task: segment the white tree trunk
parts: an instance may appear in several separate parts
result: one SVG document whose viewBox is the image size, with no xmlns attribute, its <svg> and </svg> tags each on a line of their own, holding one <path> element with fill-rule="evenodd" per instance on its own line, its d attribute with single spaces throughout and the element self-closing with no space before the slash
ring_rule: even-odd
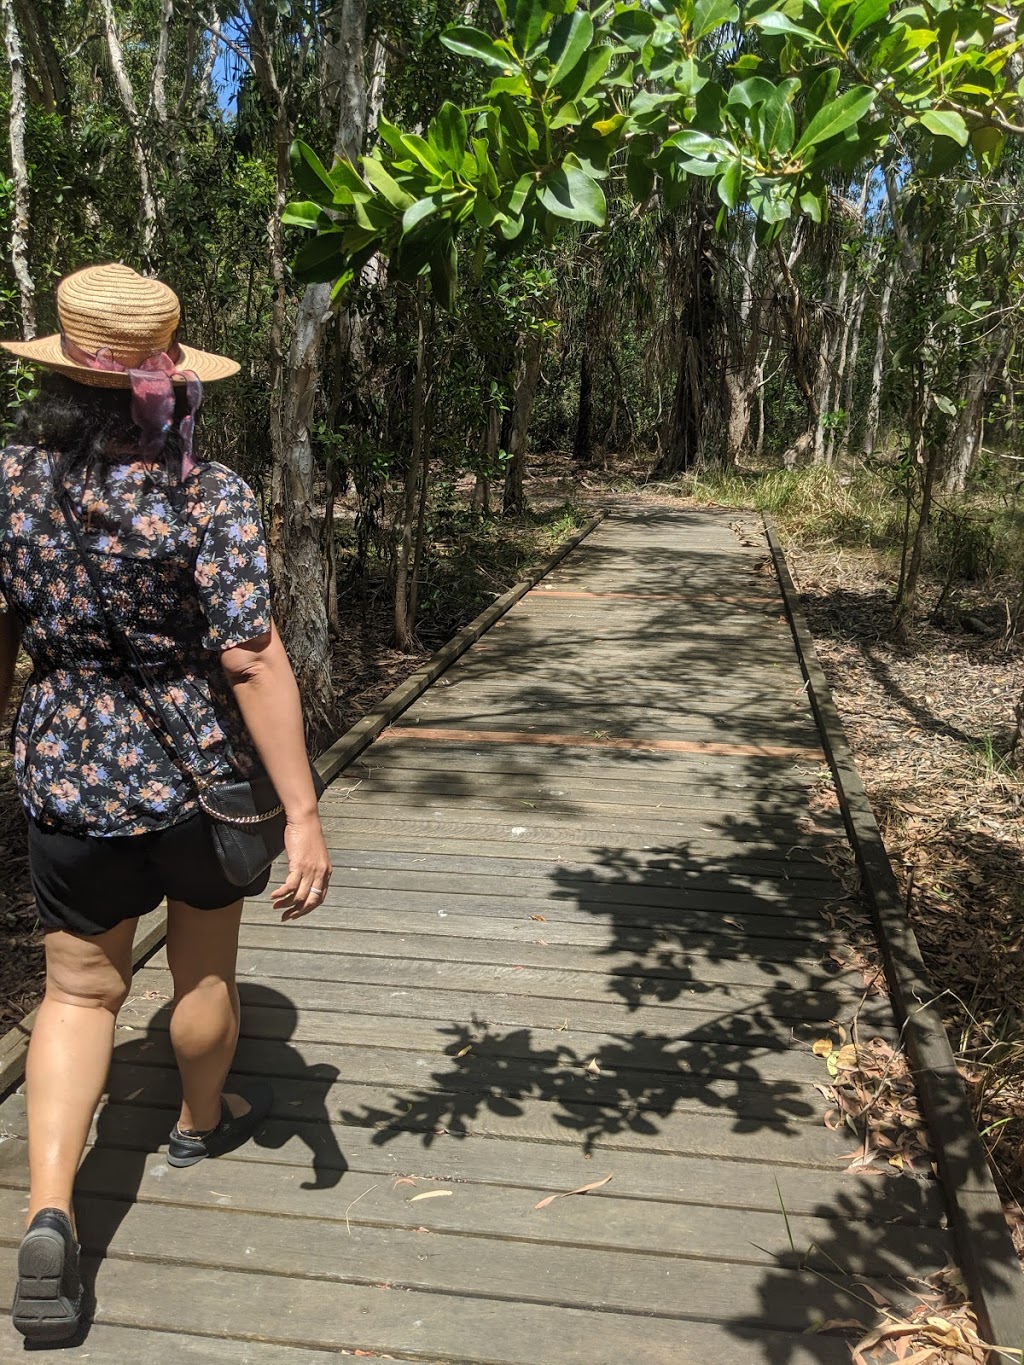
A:
<svg viewBox="0 0 1024 1365">
<path fill-rule="evenodd" d="M 869 457 L 873 454 L 876 446 L 880 413 L 886 339 L 891 302 L 895 281 L 895 271 L 891 266 L 887 273 L 879 306 L 875 350 L 864 434 L 861 449 L 864 456 Z"/>
<path fill-rule="evenodd" d="M 35 307 L 35 289 L 29 266 L 30 188 L 25 149 L 27 98 L 24 62 L 20 37 L 12 0 L 0 0 L 0 12 L 3 22 L 5 43 L 11 75 L 11 99 L 9 121 L 9 135 L 15 194 L 11 231 L 11 256 L 13 271 L 19 287 L 23 335 L 25 339 L 34 338 L 36 330 Z"/>
<path fill-rule="evenodd" d="M 862 325 L 868 296 L 866 282 L 862 281 L 862 286 L 856 308 L 852 331 L 848 346 L 843 357 L 842 377 L 845 381 L 843 398 L 844 420 L 842 443 L 844 451 L 848 451 L 852 425 L 854 391 Z"/>
<path fill-rule="evenodd" d="M 302 691 L 308 719 L 313 730 L 326 730 L 333 705 L 328 623 L 324 593 L 319 524 L 315 519 L 315 469 L 311 433 L 324 330 L 332 312 L 330 284 L 314 284 L 306 287 L 298 306 L 293 337 L 281 375 L 278 433 L 275 441 L 270 526 L 270 553 L 282 634 Z M 345 0 L 326 62 L 327 93 L 338 98 L 338 118 L 334 155 L 356 156 L 361 146 L 366 113 L 366 86 L 364 68 L 366 0 Z M 287 148 L 279 142 L 279 157 L 283 156 L 284 182 L 287 187 Z"/>
<path fill-rule="evenodd" d="M 113 75 L 130 130 L 133 153 L 140 182 L 142 229 L 142 255 L 148 261 L 152 254 L 155 241 L 158 217 L 158 203 L 154 192 L 141 131 L 141 122 L 134 91 L 125 64 L 120 36 L 111 0 L 101 0 L 105 36 Z"/>
<path fill-rule="evenodd" d="M 210 34 L 206 57 L 196 92 L 195 108 L 201 112 L 211 96 L 213 75 L 220 46 L 221 20 L 219 16 L 215 16 L 209 30 Z"/>
<path fill-rule="evenodd" d="M 167 67 L 170 43 L 170 31 L 173 18 L 173 0 L 161 0 L 161 12 L 159 36 L 152 80 L 151 103 L 157 117 L 162 125 L 166 125 L 168 118 L 167 93 Z"/>
</svg>

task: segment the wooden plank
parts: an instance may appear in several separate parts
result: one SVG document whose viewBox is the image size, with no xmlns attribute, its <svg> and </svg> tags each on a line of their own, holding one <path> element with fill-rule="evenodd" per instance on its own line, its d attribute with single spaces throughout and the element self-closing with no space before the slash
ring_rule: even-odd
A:
<svg viewBox="0 0 1024 1365">
<path fill-rule="evenodd" d="M 108 1259 L 95 1277 L 100 1322 L 175 1333 L 184 1319 L 210 1335 L 273 1346 L 305 1346 L 314 1334 L 318 1345 L 337 1350 L 361 1350 L 435 1362 L 454 1361 L 483 1365 L 523 1365 L 525 1342 L 544 1342 L 545 1365 L 579 1365 L 579 1342 L 586 1342 L 588 1365 L 622 1365 L 623 1360 L 641 1358 L 650 1365 L 707 1365 L 708 1361 L 729 1360 L 731 1365 L 766 1365 L 783 1358 L 787 1365 L 849 1365 L 849 1348 L 839 1339 L 760 1331 L 756 1325 L 666 1319 L 433 1294 L 337 1284 L 326 1294 L 322 1281 L 222 1270 L 213 1276 L 166 1262 Z M 6 1249 L 0 1256 L 0 1308 L 9 1306 L 15 1252 Z"/>
<path fill-rule="evenodd" d="M 587 749 L 565 744 L 557 759 L 557 774 L 586 773 L 587 778 L 635 779 L 642 770 L 644 782 L 672 781 L 700 781 L 713 788 L 725 788 L 738 779 L 748 785 L 779 786 L 789 793 L 802 774 L 808 785 L 821 779 L 825 759 L 772 759 L 746 755 L 742 756 L 633 749 Z M 508 771 L 508 764 L 519 764 L 519 773 L 536 773 L 540 767 L 549 780 L 552 759 L 529 744 L 502 743 L 500 751 L 488 751 L 483 740 L 453 737 L 438 741 L 421 740 L 415 732 L 395 734 L 368 755 L 376 762 L 383 755 L 387 762 L 396 764 L 411 759 L 427 760 L 425 767 L 445 767 L 452 771 L 472 771 L 474 755 L 485 756 L 491 771 Z"/>
<path fill-rule="evenodd" d="M 576 945 L 551 942 L 463 939 L 456 934 L 445 940 L 436 935 L 407 934 L 399 938 L 387 934 L 321 931 L 312 942 L 291 923 L 269 932 L 245 937 L 238 961 L 243 972 L 253 961 L 266 962 L 268 949 L 282 954 L 282 975 L 294 977 L 304 969 L 343 980 L 350 961 L 355 971 L 374 961 L 401 958 L 414 965 L 427 964 L 444 972 L 451 963 L 472 969 L 476 967 L 551 972 L 608 979 L 607 991 L 615 989 L 614 979 L 623 976 L 674 983 L 679 989 L 702 988 L 715 984 L 769 985 L 774 990 L 823 990 L 835 984 L 863 993 L 863 974 L 856 968 L 844 970 L 821 953 L 800 958 L 771 957 L 726 950 L 725 945 L 684 950 L 668 940 L 650 940 L 644 949 L 606 947 L 597 951 Z M 668 993 L 669 984 L 658 988 Z"/>
<path fill-rule="evenodd" d="M 813 883 L 812 891 L 827 886 L 834 895 L 840 888 L 825 860 L 788 855 L 786 849 L 770 849 L 771 856 L 762 856 L 756 846 L 748 853 L 736 847 L 703 850 L 698 842 L 684 838 L 677 842 L 613 843 L 606 852 L 585 844 L 567 845 L 556 839 L 544 840 L 542 830 L 531 840 L 524 834 L 491 840 L 481 837 L 448 837 L 444 828 L 419 832 L 402 827 L 382 832 L 339 822 L 328 831 L 327 844 L 334 861 L 360 863 L 364 854 L 382 853 L 395 860 L 388 866 L 418 865 L 425 853 L 432 858 L 452 858 L 461 866 L 468 860 L 486 859 L 527 865 L 529 875 L 545 864 L 574 869 L 588 862 L 587 851 L 594 855 L 593 872 L 601 872 L 605 859 L 619 854 L 638 860 L 650 854 L 650 865 L 641 875 L 654 884 L 732 885 L 739 879 L 775 879 L 789 883 Z"/>
<path fill-rule="evenodd" d="M 607 885 L 602 879 L 610 872 L 615 873 L 616 850 L 610 850 L 605 860 L 565 862 L 552 869 L 552 860 L 521 858 L 506 853 L 477 855 L 460 850 L 450 855 L 403 851 L 346 849 L 341 860 L 343 873 L 364 871 L 433 873 L 512 879 L 530 884 L 554 876 L 560 887 Z M 790 889 L 804 897 L 825 898 L 841 890 L 825 866 L 819 864 L 812 870 L 818 875 L 805 878 L 776 874 L 777 864 L 771 864 L 770 872 L 710 869 L 705 873 L 703 863 L 671 853 L 663 859 L 655 849 L 646 866 L 642 866 L 644 850 L 622 851 L 623 873 L 637 879 L 643 889 L 687 890 L 697 888 L 725 891 L 742 890 L 755 894 L 785 895 Z M 784 875 L 792 870 L 786 865 L 782 865 Z"/>
<path fill-rule="evenodd" d="M 918 1176 L 886 1169 L 884 1178 L 863 1176 L 848 1170 L 773 1165 L 748 1152 L 741 1165 L 701 1155 L 680 1156 L 654 1152 L 619 1150 L 614 1153 L 614 1181 L 589 1195 L 594 1200 L 641 1199 L 669 1207 L 651 1210 L 651 1217 L 670 1216 L 672 1205 L 680 1203 L 775 1213 L 784 1206 L 788 1213 L 823 1219 L 938 1226 L 946 1215 L 937 1184 L 928 1171 Z M 382 1143 L 379 1130 L 349 1126 L 342 1135 L 344 1151 L 319 1141 L 316 1150 L 316 1174 L 322 1188 L 333 1188 L 346 1172 L 390 1179 L 406 1176 L 454 1184 L 484 1184 L 536 1192 L 534 1197 L 571 1190 L 591 1181 L 601 1152 L 589 1155 L 578 1148 L 522 1141 L 514 1137 L 453 1139 L 392 1130 Z M 301 1138 L 307 1124 L 292 1131 L 274 1122 L 258 1144 L 247 1144 L 205 1171 L 225 1172 L 235 1161 L 259 1166 L 260 1201 L 251 1207 L 270 1210 L 292 1190 L 308 1188 L 312 1150 Z M 168 1136 L 168 1111 L 133 1105 L 109 1105 L 90 1129 L 89 1145 L 120 1156 L 126 1189 L 147 1185 L 140 1174 Z M 3 1130 L 11 1136 L 0 1145 L 0 1181 L 22 1189 L 26 1171 L 24 1097 L 16 1094 L 3 1107 Z"/>
<path fill-rule="evenodd" d="M 345 1057 L 345 1049 L 368 1049 L 371 1055 L 391 1050 L 416 1054 L 417 1064 L 441 1065 L 441 1058 L 471 1053 L 474 1057 L 532 1059 L 547 1055 L 569 1065 L 576 1061 L 582 1066 L 595 1058 L 606 1071 L 623 1065 L 631 1071 L 650 1071 L 653 1085 L 658 1075 L 675 1075 L 684 1067 L 694 1074 L 733 1074 L 746 1065 L 763 1080 L 794 1079 L 815 1083 L 822 1081 L 822 1062 L 810 1052 L 810 1039 L 792 1039 L 789 1048 L 754 1039 L 736 1044 L 695 1039 L 692 1032 L 659 1038 L 569 1027 L 496 1030 L 477 1018 L 468 1022 L 388 1016 L 385 1029 L 380 1018 L 352 1012 L 306 1011 L 289 1008 L 283 1001 L 278 1006 L 246 1004 L 241 1034 L 247 1049 L 238 1054 L 240 1064 L 259 1067 L 279 1053 L 275 1074 L 299 1074 L 306 1065 L 331 1064 Z M 141 1056 L 163 1065 L 174 1064 L 167 1035 L 170 1019 L 165 1000 L 141 998 L 127 1008 L 114 1036 L 122 1061 Z M 265 1047 L 266 1041 L 311 1044 L 291 1052 Z M 367 1078 L 366 1063 L 359 1061 L 346 1068 L 353 1078 Z"/>
<path fill-rule="evenodd" d="M 817 1018 L 824 1007 L 830 1018 L 836 1009 L 859 1001 L 865 989 L 860 971 L 837 972 L 834 976 L 813 969 L 785 964 L 758 964 L 742 958 L 715 959 L 708 953 L 688 964 L 663 969 L 638 963 L 634 969 L 617 972 L 589 971 L 569 965 L 533 966 L 509 960 L 489 963 L 439 959 L 435 956 L 417 960 L 297 949 L 289 952 L 244 947 L 239 951 L 238 974 L 273 980 L 311 981 L 321 980 L 416 986 L 443 985 L 461 990 L 502 991 L 513 994 L 540 994 L 568 1000 L 600 1000 L 614 993 L 633 1004 L 646 995 L 664 1001 L 686 998 L 711 1005 L 721 1000 L 776 1008 L 784 1018 Z"/>
<path fill-rule="evenodd" d="M 355 792 L 354 799 L 326 805 L 321 815 L 326 834 L 371 824 L 378 833 L 407 833 L 411 838 L 437 834 L 441 838 L 500 841 L 557 843 L 571 848 L 618 842 L 633 846 L 685 838 L 691 855 L 744 854 L 752 845 L 756 858 L 790 862 L 820 861 L 826 852 L 846 851 L 839 832 L 834 827 L 792 832 L 802 842 L 786 844 L 787 830 L 777 830 L 782 839 L 769 844 L 767 828 L 762 845 L 750 830 L 711 828 L 702 813 L 695 810 L 689 819 L 660 820 L 629 818 L 634 812 L 623 811 L 622 819 L 587 819 L 584 824 L 575 814 L 537 810 L 526 813 L 521 809 L 505 820 L 496 820 L 493 812 L 466 810 L 457 802 L 454 809 L 435 803 L 430 807 L 395 803 L 395 793 L 380 791 L 381 800 L 373 806 Z"/>
<path fill-rule="evenodd" d="M 727 1282 L 759 1292 L 758 1265 L 785 1266 L 797 1273 L 804 1254 L 809 1269 L 835 1272 L 835 1261 L 845 1266 L 838 1278 L 850 1288 L 850 1277 L 920 1274 L 921 1263 L 942 1270 L 950 1239 L 935 1228 L 926 1233 L 930 1244 L 924 1261 L 921 1230 L 897 1224 L 880 1232 L 874 1225 L 791 1217 L 790 1225 L 797 1251 L 792 1250 L 782 1214 L 676 1205 L 669 1220 L 660 1207 L 639 1200 L 565 1201 L 551 1212 L 535 1209 L 537 1192 L 424 1182 L 418 1191 L 445 1190 L 444 1197 L 410 1203 L 417 1188 L 385 1182 L 367 1187 L 358 1205 L 347 1208 L 358 1192 L 355 1182 L 344 1181 L 333 1191 L 320 1191 L 314 1208 L 307 1192 L 280 1182 L 268 1202 L 258 1185 L 268 1174 L 254 1163 L 225 1163 L 213 1181 L 210 1171 L 178 1175 L 158 1156 L 148 1158 L 140 1187 L 141 1201 L 128 1223 L 122 1154 L 94 1149 L 82 1171 L 80 1205 L 76 1204 L 85 1254 L 106 1250 L 118 1257 L 143 1257 L 201 1266 L 289 1275 L 301 1264 L 304 1278 L 370 1284 L 388 1281 L 397 1287 L 634 1313 L 642 1286 L 644 1314 L 728 1321 L 732 1314 Z M 766 1327 L 801 1330 L 799 1307 L 802 1275 L 779 1278 L 791 1288 L 773 1308 L 761 1308 Z M 0 1187 L 0 1227 L 17 1229 L 25 1191 Z M 680 1298 L 681 1283 L 688 1275 L 703 1283 L 709 1296 Z M 429 1250 L 425 1255 L 419 1228 L 428 1228 Z M 14 1232 L 0 1234 L 0 1243 L 14 1243 Z"/>
<path fill-rule="evenodd" d="M 460 957 L 464 960 L 481 960 L 491 944 L 515 945 L 516 961 L 528 962 L 523 953 L 536 953 L 535 965 L 543 965 L 544 949 L 597 950 L 603 961 L 636 961 L 652 954 L 681 956 L 691 951 L 709 950 L 735 956 L 741 953 L 765 961 L 821 964 L 830 946 L 841 943 L 841 936 L 811 938 L 758 937 L 725 927 L 710 945 L 707 934 L 690 934 L 676 925 L 637 930 L 615 929 L 593 922 L 564 924 L 545 920 L 543 928 L 528 918 L 513 920 L 489 917 L 411 915 L 400 911 L 348 920 L 348 927 L 338 926 L 321 916 L 302 926 L 303 939 L 298 941 L 293 925 L 281 924 L 278 916 L 244 917 L 240 937 L 244 947 L 356 952 L 365 956 Z"/>
<path fill-rule="evenodd" d="M 578 905 L 574 900 L 537 900 L 515 896 L 477 896 L 429 891 L 402 891 L 399 910 L 393 892 L 374 888 L 346 887 L 341 908 L 335 895 L 328 896 L 326 906 L 302 924 L 303 931 L 334 927 L 337 909 L 344 908 L 345 922 L 359 928 L 376 927 L 385 916 L 396 930 L 403 927 L 416 932 L 432 932 L 432 925 L 443 927 L 448 919 L 472 935 L 474 922 L 496 925 L 495 935 L 546 937 L 560 927 L 606 933 L 613 929 L 618 941 L 649 939 L 651 932 L 669 931 L 681 945 L 694 936 L 741 940 L 749 936 L 819 943 L 830 941 L 826 925 L 818 911 L 800 913 L 782 901 L 772 907 L 772 913 L 689 909 L 625 904 L 616 905 L 612 919 L 594 918 L 603 912 Z M 265 896 L 246 901 L 245 924 L 280 924 L 282 915 Z"/>
<path fill-rule="evenodd" d="M 89 1327 L 85 1341 L 77 1345 L 61 1345 L 59 1360 L 64 1361 L 85 1360 L 106 1365 L 165 1365 L 172 1361 L 176 1365 L 268 1365 L 265 1345 L 210 1335 L 184 1334 L 171 1328 L 156 1331 L 93 1322 Z M 337 1351 L 332 1348 L 300 1348 L 274 1344 L 273 1365 L 324 1365 L 331 1360 L 337 1361 Z M 0 1318 L 0 1361 L 22 1360 L 25 1353 L 23 1340 L 15 1331 L 5 1313 Z"/>
<path fill-rule="evenodd" d="M 559 753 L 556 774 L 551 773 L 550 759 L 529 746 L 510 743 L 495 749 L 465 741 L 425 742 L 413 736 L 374 749 L 360 759 L 355 767 L 387 765 L 389 769 L 404 766 L 465 773 L 476 772 L 530 776 L 551 783 L 553 778 L 581 778 L 585 783 L 642 780 L 643 784 L 662 782 L 687 786 L 700 785 L 715 790 L 747 790 L 782 791 L 786 800 L 792 800 L 794 792 L 814 787 L 827 777 L 824 761 L 783 763 L 663 752 L 581 750 Z"/>
<path fill-rule="evenodd" d="M 688 738 L 652 736 L 648 728 L 633 727 L 638 733 L 629 734 L 629 725 L 612 723 L 608 728 L 584 733 L 574 728 L 574 717 L 561 725 L 556 717 L 519 728 L 514 717 L 506 721 L 504 714 L 491 720 L 489 728 L 463 728 L 444 717 L 435 718 L 431 725 L 417 723 L 420 717 L 410 715 L 407 726 L 393 726 L 381 735 L 378 742 L 382 744 L 401 743 L 409 737 L 446 743 L 456 740 L 476 744 L 511 744 L 552 749 L 594 749 L 604 752 L 647 752 L 778 761 L 819 761 L 818 747 L 802 748 L 790 744 L 750 740 Z"/>
<path fill-rule="evenodd" d="M 298 1005 L 287 992 L 300 993 L 282 980 L 273 986 L 245 977 L 238 984 L 245 1008 L 262 1005 L 282 1010 L 292 1018 L 303 1011 L 359 1014 L 379 1020 L 383 1032 L 394 1019 L 434 1020 L 454 1030 L 473 1027 L 638 1034 L 642 1031 L 678 1040 L 763 1047 L 809 1046 L 830 1021 L 849 1023 L 852 1013 L 847 1002 L 833 1001 L 834 1011 L 809 1020 L 788 1017 L 777 1001 L 760 997 L 747 1005 L 724 996 L 707 1004 L 702 997 L 640 1003 L 611 994 L 595 1002 L 525 994 L 464 992 L 441 985 L 430 987 L 324 981 L 304 983 Z M 895 1039 L 895 1025 L 885 997 L 874 997 L 857 1006 L 860 1031 Z M 148 968 L 124 1010 L 131 1011 L 135 1000 L 171 1000 L 171 977 L 165 965 Z"/>
<path fill-rule="evenodd" d="M 545 903 L 569 901 L 587 908 L 592 914 L 617 915 L 621 906 L 710 910 L 723 914 L 764 912 L 774 916 L 790 913 L 815 917 L 824 909 L 844 899 L 839 887 L 817 888 L 816 884 L 760 881 L 731 890 L 716 887 L 648 885 L 640 881 L 572 877 L 561 871 L 557 877 L 526 877 L 487 871 L 472 875 L 413 867 L 401 869 L 349 866 L 348 860 L 333 867 L 330 903 L 343 904 L 350 889 L 382 889 L 396 893 L 433 892 L 455 896 L 462 895 L 538 902 L 542 909 Z"/>
<path fill-rule="evenodd" d="M 791 1164 L 828 1165 L 837 1160 L 837 1136 L 823 1128 L 821 1096 L 812 1088 L 785 1081 L 774 1085 L 696 1079 L 652 1088 L 641 1078 L 634 1083 L 604 1087 L 605 1100 L 580 1098 L 576 1077 L 570 1077 L 564 1102 L 556 1098 L 560 1087 L 538 1073 L 529 1078 L 521 1067 L 507 1088 L 472 1082 L 461 1076 L 435 1076 L 425 1068 L 418 1083 L 397 1096 L 393 1086 L 337 1080 L 324 1073 L 311 1080 L 276 1078 L 273 1116 L 281 1122 L 320 1125 L 337 1114 L 343 1124 L 409 1131 L 508 1136 L 596 1148 L 644 1150 L 729 1157 L 751 1150 L 751 1134 L 758 1133 L 757 1152 L 764 1161 L 790 1160 Z M 114 1060 L 108 1092 L 113 1103 L 136 1102 L 176 1112 L 180 1097 L 177 1074 L 170 1069 Z M 265 1067 L 266 1047 L 258 1069 L 233 1073 L 255 1079 Z"/>
<path fill-rule="evenodd" d="M 535 1086 L 538 1076 L 549 1076 L 561 1102 L 569 1099 L 574 1077 L 582 1098 L 604 1103 L 608 1096 L 642 1085 L 635 1073 L 644 1072 L 651 1086 L 665 1086 L 699 1077 L 721 1077 L 739 1084 L 793 1081 L 805 1086 L 822 1082 L 823 1064 L 806 1048 L 777 1049 L 748 1045 L 705 1043 L 695 1045 L 686 1039 L 634 1037 L 535 1030 L 495 1035 L 476 1024 L 432 1026 L 416 1021 L 389 1021 L 386 1039 L 381 1037 L 379 1023 L 361 1029 L 359 1019 L 348 1028 L 323 1023 L 339 1017 L 318 1013 L 322 1037 L 311 1040 L 290 1033 L 291 1048 L 268 1048 L 256 1021 L 246 1018 L 233 1064 L 242 1070 L 299 1079 L 322 1068 L 336 1068 L 352 1082 L 409 1087 L 422 1084 L 426 1070 L 441 1075 L 445 1085 Z M 116 1031 L 119 1061 L 170 1067 L 175 1065 L 168 1034 L 169 1011 L 153 1009 L 156 1019 L 141 1039 L 134 1018 Z M 600 1064 L 599 1077 L 586 1070 L 593 1063 Z"/>
</svg>

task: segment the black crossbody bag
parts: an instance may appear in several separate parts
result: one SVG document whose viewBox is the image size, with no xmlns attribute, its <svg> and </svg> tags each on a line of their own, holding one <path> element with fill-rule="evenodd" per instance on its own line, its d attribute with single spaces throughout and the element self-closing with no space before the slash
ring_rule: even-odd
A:
<svg viewBox="0 0 1024 1365">
<path fill-rule="evenodd" d="M 208 822 L 214 848 L 226 879 L 239 888 L 252 883 L 283 851 L 286 820 L 284 809 L 268 776 L 264 773 L 250 780 L 213 781 L 193 771 L 175 746 L 167 711 L 146 663 L 130 638 L 114 623 L 107 604 L 99 572 L 85 543 L 68 491 L 61 487 L 58 496 L 60 508 L 94 590 L 108 637 L 123 665 L 122 680 L 152 724 L 154 732 L 177 769 L 193 787 L 199 805 Z M 318 801 L 324 790 L 324 784 L 313 763 L 309 764 Z M 194 739 L 196 735 L 187 717 L 176 707 L 179 717 Z"/>
</svg>

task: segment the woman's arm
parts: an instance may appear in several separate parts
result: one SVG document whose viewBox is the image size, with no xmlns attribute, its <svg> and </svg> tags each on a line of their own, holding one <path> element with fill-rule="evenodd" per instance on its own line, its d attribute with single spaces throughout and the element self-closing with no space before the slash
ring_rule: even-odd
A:
<svg viewBox="0 0 1024 1365">
<path fill-rule="evenodd" d="M 0 718 L 6 712 L 12 692 L 16 665 L 20 646 L 21 632 L 21 621 L 12 611 L 0 613 Z"/>
<path fill-rule="evenodd" d="M 298 918 L 317 907 L 326 892 L 332 870 L 323 835 L 305 744 L 299 693 L 287 655 L 274 627 L 267 633 L 244 644 L 226 649 L 220 657 L 244 721 L 269 777 L 286 811 L 285 841 L 289 864 L 289 878 L 272 894 L 275 907 L 283 911 L 282 920 Z"/>
</svg>

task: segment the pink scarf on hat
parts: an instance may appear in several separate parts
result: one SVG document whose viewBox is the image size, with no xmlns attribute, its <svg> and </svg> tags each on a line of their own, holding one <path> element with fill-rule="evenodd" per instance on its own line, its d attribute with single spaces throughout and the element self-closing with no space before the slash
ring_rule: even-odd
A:
<svg viewBox="0 0 1024 1365">
<path fill-rule="evenodd" d="M 182 443 L 182 479 L 186 478 L 196 465 L 193 453 L 194 422 L 203 400 L 202 383 L 193 371 L 180 369 L 176 362 L 180 356 L 180 349 L 175 341 L 167 351 L 154 352 L 135 367 L 129 367 L 116 360 L 109 348 L 102 348 L 94 354 L 88 353 L 61 333 L 61 348 L 70 360 L 94 370 L 129 374 L 132 391 L 131 416 L 143 435 L 139 449 L 145 458 L 153 459 L 162 452 L 173 423 L 175 402 L 173 377 L 181 377 L 186 383 L 189 411 L 180 421 L 178 428 Z"/>
</svg>

